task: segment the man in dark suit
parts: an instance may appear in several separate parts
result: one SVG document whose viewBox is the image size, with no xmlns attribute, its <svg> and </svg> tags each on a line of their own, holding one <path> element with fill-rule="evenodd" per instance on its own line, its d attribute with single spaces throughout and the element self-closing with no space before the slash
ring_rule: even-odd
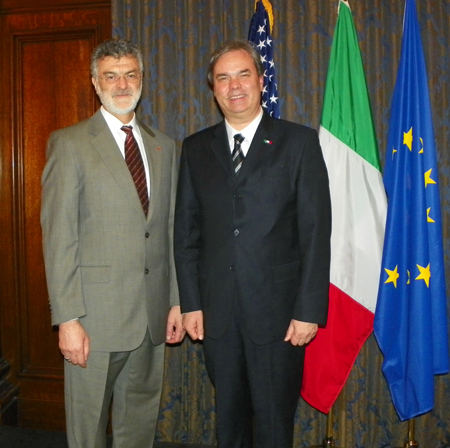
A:
<svg viewBox="0 0 450 448">
<path fill-rule="evenodd" d="M 91 67 L 93 84 L 103 106 L 90 119 L 53 133 L 48 141 L 47 162 L 42 179 L 42 204 L 41 217 L 47 283 L 52 310 L 52 323 L 59 326 L 59 347 L 65 359 L 65 398 L 68 442 L 70 448 L 100 448 L 106 446 L 106 430 L 109 406 L 113 395 L 113 432 L 115 448 L 151 448 L 154 440 L 162 386 L 165 342 L 173 343 L 181 341 L 183 334 L 173 255 L 173 221 L 178 165 L 174 141 L 162 133 L 141 123 L 135 116 L 134 110 L 141 95 L 143 69 L 142 54 L 136 46 L 125 40 L 111 40 L 101 44 L 93 51 Z"/>
<path fill-rule="evenodd" d="M 203 340 L 207 368 L 216 390 L 218 447 L 224 448 L 270 448 L 292 448 L 294 419 L 301 385 L 305 345 L 315 336 L 319 324 L 326 324 L 328 300 L 331 218 L 328 179 L 316 131 L 306 127 L 269 117 L 261 108 L 261 93 L 263 85 L 263 69 L 258 52 L 248 42 L 232 41 L 219 48 L 211 58 L 208 76 L 215 98 L 225 117 L 221 123 L 186 138 L 183 144 L 179 177 L 175 218 L 175 255 L 184 327 L 194 340 Z"/>
</svg>

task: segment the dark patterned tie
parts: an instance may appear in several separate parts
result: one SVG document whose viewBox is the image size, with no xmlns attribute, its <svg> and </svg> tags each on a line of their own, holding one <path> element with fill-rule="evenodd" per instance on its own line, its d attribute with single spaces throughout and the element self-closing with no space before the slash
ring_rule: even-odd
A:
<svg viewBox="0 0 450 448">
<path fill-rule="evenodd" d="M 122 126 L 121 130 L 127 134 L 125 141 L 125 159 L 133 179 L 142 205 L 144 213 L 147 216 L 149 205 L 149 199 L 144 165 L 139 147 L 132 131 L 132 126 Z"/>
<path fill-rule="evenodd" d="M 232 158 L 234 169 L 237 176 L 244 160 L 244 155 L 241 148 L 241 144 L 244 140 L 244 136 L 240 134 L 236 134 L 233 138 L 234 138 L 234 146 L 232 154 Z"/>
</svg>

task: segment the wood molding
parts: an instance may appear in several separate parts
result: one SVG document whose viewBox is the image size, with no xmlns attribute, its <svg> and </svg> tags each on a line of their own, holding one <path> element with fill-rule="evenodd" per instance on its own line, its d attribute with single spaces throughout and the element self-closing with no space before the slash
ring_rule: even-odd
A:
<svg viewBox="0 0 450 448">
<path fill-rule="evenodd" d="M 91 9 L 96 8 L 104 8 L 111 9 L 111 0 L 46 0 L 2 0 L 0 7 L 0 14 L 36 12 L 44 12 L 68 9 L 68 10 L 81 9 L 84 7 Z"/>
</svg>

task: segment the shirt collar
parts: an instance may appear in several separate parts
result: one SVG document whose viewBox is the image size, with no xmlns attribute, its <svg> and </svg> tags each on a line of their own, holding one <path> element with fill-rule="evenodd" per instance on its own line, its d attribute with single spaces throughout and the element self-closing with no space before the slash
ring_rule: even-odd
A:
<svg viewBox="0 0 450 448">
<path fill-rule="evenodd" d="M 229 143 L 230 143 L 230 148 L 233 148 L 234 144 L 234 135 L 239 134 L 243 135 L 246 141 L 250 145 L 262 118 L 263 114 L 263 110 L 261 107 L 260 112 L 256 118 L 248 125 L 243 129 L 239 131 L 235 130 L 229 123 L 225 118 L 226 129 Z"/>
<path fill-rule="evenodd" d="M 132 118 L 129 123 L 125 124 L 123 123 L 116 117 L 109 112 L 102 106 L 101 106 L 100 110 L 110 129 L 113 130 L 120 130 L 121 127 L 125 125 L 127 126 L 131 126 L 133 127 L 133 131 L 135 131 L 140 134 L 139 127 L 137 126 L 136 119 L 136 114 L 134 113 Z"/>
</svg>

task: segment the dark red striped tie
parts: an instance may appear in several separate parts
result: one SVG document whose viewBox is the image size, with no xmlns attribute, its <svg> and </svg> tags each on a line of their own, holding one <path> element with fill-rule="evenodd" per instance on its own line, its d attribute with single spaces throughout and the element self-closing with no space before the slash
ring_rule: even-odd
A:
<svg viewBox="0 0 450 448">
<path fill-rule="evenodd" d="M 147 216 L 149 205 L 149 199 L 144 165 L 138 145 L 132 131 L 132 126 L 122 126 L 121 130 L 127 134 L 125 141 L 125 159 L 133 179 L 142 205 L 144 213 Z"/>
</svg>

